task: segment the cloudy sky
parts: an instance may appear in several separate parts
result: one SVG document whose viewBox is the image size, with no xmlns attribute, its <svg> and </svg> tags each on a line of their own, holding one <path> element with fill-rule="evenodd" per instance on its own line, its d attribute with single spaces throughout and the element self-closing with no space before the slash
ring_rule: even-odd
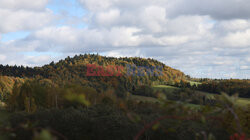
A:
<svg viewBox="0 0 250 140">
<path fill-rule="evenodd" d="M 174 68 L 178 69 L 194 77 L 223 78 L 250 78 L 250 4 L 249 0 L 146 0 L 0 0 L 0 64 L 38 66 L 70 56 L 83 53 L 97 53 L 109 56 L 135 56 L 155 58 Z"/>
</svg>

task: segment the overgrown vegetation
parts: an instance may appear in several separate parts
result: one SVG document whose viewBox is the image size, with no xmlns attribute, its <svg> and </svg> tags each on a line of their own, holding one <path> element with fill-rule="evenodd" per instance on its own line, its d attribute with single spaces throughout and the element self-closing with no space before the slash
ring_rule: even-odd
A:
<svg viewBox="0 0 250 140">
<path fill-rule="evenodd" d="M 247 140 L 250 136 L 250 108 L 249 99 L 238 98 L 236 92 L 242 97 L 249 97 L 249 81 L 245 80 L 211 81 L 203 81 L 203 83 L 193 83 L 181 72 L 171 68 L 153 59 L 133 58 L 110 58 L 97 55 L 80 55 L 73 58 L 67 58 L 64 60 L 41 67 L 32 68 L 4 66 L 0 66 L 0 86 L 1 100 L 5 105 L 0 110 L 0 139 L 28 139 L 41 140 L 70 139 L 74 140 L 81 139 L 165 139 L 187 140 L 202 139 L 212 140 L 216 139 Z M 125 75 L 121 76 L 101 77 L 96 76 L 90 77 L 86 77 L 86 64 L 90 64 L 106 65 L 117 65 L 124 66 L 127 64 L 131 64 L 139 66 L 154 66 L 159 65 L 163 66 L 163 75 L 158 77 L 154 76 L 129 76 Z M 210 91 L 218 94 L 209 94 Z M 219 88 L 220 90 L 213 91 Z"/>
</svg>

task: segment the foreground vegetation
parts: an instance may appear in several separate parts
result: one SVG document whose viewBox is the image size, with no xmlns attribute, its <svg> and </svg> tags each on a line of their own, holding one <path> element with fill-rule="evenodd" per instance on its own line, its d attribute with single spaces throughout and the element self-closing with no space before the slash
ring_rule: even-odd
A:
<svg viewBox="0 0 250 140">
<path fill-rule="evenodd" d="M 189 140 L 196 139 L 229 139 L 233 134 L 244 135 L 249 138 L 250 106 L 246 107 L 238 107 L 235 103 L 236 98 L 225 95 L 221 95 L 221 98 L 217 100 L 219 103 L 213 106 L 207 105 L 196 105 L 188 103 L 171 101 L 162 96 L 156 99 L 151 97 L 138 98 L 144 101 L 139 101 L 132 98 L 123 99 L 116 97 L 116 95 L 110 91 L 107 92 L 94 97 L 82 98 L 84 94 L 77 95 L 77 101 L 75 97 L 70 98 L 66 106 L 60 108 L 46 109 L 40 109 L 35 112 L 31 113 L 17 111 L 13 113 L 2 112 L 9 117 L 5 117 L 1 124 L 1 132 L 2 137 L 10 139 L 34 139 L 43 135 L 48 134 L 51 138 L 55 137 L 59 139 L 172 139 L 185 139 Z M 157 100 L 157 102 L 152 102 L 152 100 L 146 100 L 144 99 L 149 98 Z M 137 95 L 131 95 L 132 97 Z"/>
</svg>

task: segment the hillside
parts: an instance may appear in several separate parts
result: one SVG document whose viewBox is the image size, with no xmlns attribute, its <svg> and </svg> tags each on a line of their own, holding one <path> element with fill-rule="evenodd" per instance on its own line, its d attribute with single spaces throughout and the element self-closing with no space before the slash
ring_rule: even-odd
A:
<svg viewBox="0 0 250 140">
<path fill-rule="evenodd" d="M 134 58 L 130 57 L 120 58 L 108 57 L 97 55 L 89 54 L 82 55 L 76 56 L 72 58 L 68 57 L 67 58 L 56 63 L 52 62 L 50 64 L 39 67 L 33 67 L 35 68 L 20 66 L 6 66 L 0 65 L 0 75 L 4 76 L 8 76 L 24 78 L 49 79 L 54 83 L 63 86 L 69 84 L 79 84 L 84 86 L 88 86 L 100 89 L 106 88 L 110 86 L 117 88 L 117 86 L 123 87 L 129 91 L 134 87 L 138 85 L 149 85 L 163 83 L 171 83 L 178 82 L 185 79 L 184 73 L 178 70 L 172 68 L 156 60 L 152 59 L 139 58 L 135 57 Z M 123 68 L 121 71 L 122 76 L 86 76 L 87 72 L 87 65 L 94 64 L 98 67 L 99 66 L 103 66 L 105 70 L 109 66 L 119 66 Z M 142 70 L 145 75 L 141 76 L 138 71 L 137 66 L 143 66 L 147 68 L 158 67 L 162 68 L 162 73 L 158 70 L 154 70 L 152 74 L 147 73 L 146 69 Z M 128 75 L 128 66 L 135 66 L 135 74 Z M 161 75 L 156 77 L 155 74 Z"/>
<path fill-rule="evenodd" d="M 249 99 L 242 98 L 238 99 L 236 95 L 231 97 L 226 94 L 219 95 L 211 94 L 204 91 L 216 91 L 220 92 L 226 90 L 234 92 L 236 91 L 243 95 L 249 95 L 248 84 L 244 81 L 219 81 L 210 83 L 202 82 L 195 82 L 188 80 L 188 77 L 181 72 L 153 59 L 137 58 L 117 58 L 86 54 L 71 58 L 69 57 L 56 63 L 52 62 L 50 64 L 34 68 L 19 66 L 0 66 L 0 91 L 1 95 L 0 116 L 0 139 L 35 139 L 44 135 L 54 137 L 60 139 L 138 139 L 163 139 L 167 138 L 180 140 L 204 139 L 204 133 L 209 134 L 207 140 L 210 137 L 219 138 L 225 140 L 236 133 L 249 136 Z M 229 109 L 234 111 L 234 114 L 230 113 Z M 236 127 L 235 121 L 241 127 Z M 238 119 L 234 119 L 235 113 Z"/>
</svg>

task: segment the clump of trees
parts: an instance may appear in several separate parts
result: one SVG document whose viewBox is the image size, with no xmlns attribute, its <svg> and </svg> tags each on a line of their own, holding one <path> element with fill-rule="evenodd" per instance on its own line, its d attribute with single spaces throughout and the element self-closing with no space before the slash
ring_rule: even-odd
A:
<svg viewBox="0 0 250 140">
<path fill-rule="evenodd" d="M 208 92 L 212 93 L 216 93 L 218 94 L 222 92 L 224 92 L 230 95 L 232 95 L 238 93 L 239 95 L 239 97 L 248 98 L 250 98 L 250 81 L 248 80 L 242 80 L 233 79 L 229 80 L 216 80 L 209 82 L 204 82 L 197 87 L 197 89 Z"/>
<path fill-rule="evenodd" d="M 13 88 L 15 83 L 20 84 L 21 84 L 25 81 L 23 80 L 25 79 L 12 77 L 4 76 L 0 76 L 0 101 L 5 102 L 8 98 L 9 95 L 11 95 L 12 91 Z"/>
<path fill-rule="evenodd" d="M 82 106 L 89 106 L 97 104 L 103 100 L 107 97 L 111 99 L 118 98 L 126 98 L 128 93 L 125 89 L 118 86 L 117 88 L 111 87 L 106 88 L 108 89 L 102 89 L 101 92 L 97 92 L 97 90 L 90 86 L 82 86 L 78 84 L 73 84 L 69 83 L 64 86 L 59 86 L 48 79 L 36 79 L 32 80 L 28 80 L 21 84 L 15 83 L 12 91 L 8 98 L 7 102 L 9 110 L 18 111 L 35 112 L 38 110 L 55 108 L 60 109 L 75 106 L 73 107 Z"/>
<path fill-rule="evenodd" d="M 174 86 L 182 88 L 190 88 L 196 90 L 198 90 L 215 94 L 220 94 L 223 92 L 227 93 L 229 95 L 239 94 L 239 97 L 248 98 L 250 98 L 250 80 L 240 80 L 236 79 L 222 80 L 215 80 L 209 79 L 211 80 L 206 80 L 206 81 L 199 84 L 195 84 L 191 85 L 190 82 L 182 80 L 178 83 L 178 82 L 174 84 Z"/>
</svg>

